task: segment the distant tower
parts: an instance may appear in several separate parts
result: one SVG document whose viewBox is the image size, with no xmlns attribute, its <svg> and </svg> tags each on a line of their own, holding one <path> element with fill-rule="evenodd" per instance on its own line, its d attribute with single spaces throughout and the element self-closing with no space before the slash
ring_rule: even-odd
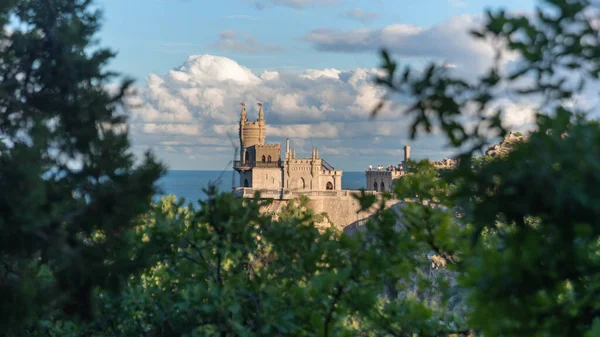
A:
<svg viewBox="0 0 600 337">
<path fill-rule="evenodd" d="M 404 161 L 403 166 L 406 167 L 407 167 L 407 163 L 410 159 L 410 146 L 404 146 Z"/>
</svg>

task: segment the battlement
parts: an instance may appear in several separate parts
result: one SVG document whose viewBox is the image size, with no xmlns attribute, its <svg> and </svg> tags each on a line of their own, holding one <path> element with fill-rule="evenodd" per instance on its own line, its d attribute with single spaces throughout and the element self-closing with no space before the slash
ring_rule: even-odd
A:
<svg viewBox="0 0 600 337">
<path fill-rule="evenodd" d="M 323 170 L 321 171 L 323 175 L 332 175 L 330 176 L 342 175 L 343 173 L 343 171 L 339 170 Z"/>
</svg>

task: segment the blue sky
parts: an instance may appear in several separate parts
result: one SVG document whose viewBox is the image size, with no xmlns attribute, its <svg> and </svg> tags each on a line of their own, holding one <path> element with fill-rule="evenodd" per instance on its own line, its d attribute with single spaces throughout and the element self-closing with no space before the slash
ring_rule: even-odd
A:
<svg viewBox="0 0 600 337">
<path fill-rule="evenodd" d="M 319 154 L 343 169 L 357 172 L 370 164 L 395 163 L 401 155 L 402 144 L 411 143 L 414 156 L 440 159 L 449 153 L 440 140 L 434 138 L 410 143 L 406 136 L 408 120 L 390 111 L 376 124 L 368 123 L 368 101 L 382 93 L 365 85 L 366 79 L 379 64 L 378 44 L 389 44 L 397 59 L 417 66 L 431 60 L 447 61 L 465 69 L 465 75 L 485 65 L 486 51 L 455 32 L 465 31 L 487 7 L 530 12 L 535 3 L 531 0 L 221 0 L 100 0 L 96 2 L 104 12 L 104 22 L 100 37 L 102 44 L 116 50 L 119 54 L 110 65 L 111 69 L 133 76 L 140 93 L 139 100 L 149 108 L 132 114 L 132 137 L 138 153 L 150 147 L 174 169 L 222 169 L 232 157 L 229 137 L 234 136 L 239 107 L 236 102 L 245 100 L 252 105 L 259 100 L 265 104 L 268 121 L 273 127 L 267 141 L 280 142 L 289 136 L 296 145 L 299 153 L 309 153 L 312 146 L 324 147 Z"/>
</svg>

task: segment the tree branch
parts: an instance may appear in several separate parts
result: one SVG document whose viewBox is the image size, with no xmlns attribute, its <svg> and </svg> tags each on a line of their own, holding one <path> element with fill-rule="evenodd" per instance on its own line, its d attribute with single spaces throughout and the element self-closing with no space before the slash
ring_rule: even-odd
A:
<svg viewBox="0 0 600 337">
<path fill-rule="evenodd" d="M 334 295 L 334 297 L 324 322 L 324 337 L 328 337 L 329 333 L 329 324 L 331 323 L 333 314 L 335 310 L 335 307 L 337 303 L 343 294 L 344 288 L 341 284 L 338 284 L 336 288 L 336 292 Z"/>
</svg>

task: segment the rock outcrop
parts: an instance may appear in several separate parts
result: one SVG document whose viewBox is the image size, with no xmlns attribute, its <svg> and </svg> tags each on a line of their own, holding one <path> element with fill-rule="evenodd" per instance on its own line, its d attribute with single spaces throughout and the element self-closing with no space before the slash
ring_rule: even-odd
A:
<svg viewBox="0 0 600 337">
<path fill-rule="evenodd" d="M 454 168 L 457 164 L 457 160 L 452 158 L 446 158 L 439 161 L 431 161 L 431 162 L 436 169 L 447 169 Z"/>
<path fill-rule="evenodd" d="M 514 145 L 520 142 L 526 141 L 529 137 L 519 134 L 521 133 L 511 133 L 507 136 L 498 144 L 493 145 L 489 147 L 485 154 L 493 157 L 502 156 L 508 154 L 513 149 Z"/>
</svg>

